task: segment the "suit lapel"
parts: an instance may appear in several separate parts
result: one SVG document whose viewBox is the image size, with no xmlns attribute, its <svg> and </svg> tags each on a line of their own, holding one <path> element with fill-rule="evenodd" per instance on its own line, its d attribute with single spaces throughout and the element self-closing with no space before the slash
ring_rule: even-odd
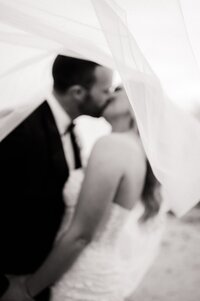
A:
<svg viewBox="0 0 200 301">
<path fill-rule="evenodd" d="M 58 178 L 62 178 L 64 182 L 63 183 L 66 181 L 69 175 L 69 170 L 65 157 L 61 139 L 55 121 L 54 117 L 49 106 L 47 102 L 45 100 L 43 114 L 47 137 L 49 146 L 50 156 L 51 156 L 54 167 L 56 173 Z"/>
</svg>

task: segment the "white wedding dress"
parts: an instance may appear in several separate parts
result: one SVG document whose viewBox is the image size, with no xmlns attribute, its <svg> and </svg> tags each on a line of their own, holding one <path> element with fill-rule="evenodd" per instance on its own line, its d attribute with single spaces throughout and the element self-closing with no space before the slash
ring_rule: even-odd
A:
<svg viewBox="0 0 200 301">
<path fill-rule="evenodd" d="M 115 203 L 113 203 L 105 220 L 99 226 L 94 236 L 93 240 L 82 252 L 69 271 L 67 271 L 52 289 L 52 297 L 51 301 L 122 301 L 132 294 L 151 264 L 157 253 L 163 231 L 164 219 L 164 214 L 160 213 L 157 217 L 144 224 L 137 222 L 143 211 L 143 206 L 139 200 L 137 204 L 132 210 L 128 210 Z M 71 218 L 70 211 L 73 215 L 73 212 L 84 175 L 82 170 L 75 170 L 72 173 L 64 189 L 64 195 L 66 203 L 69 208 L 69 211 L 64 218 L 59 235 L 69 226 Z"/>
</svg>

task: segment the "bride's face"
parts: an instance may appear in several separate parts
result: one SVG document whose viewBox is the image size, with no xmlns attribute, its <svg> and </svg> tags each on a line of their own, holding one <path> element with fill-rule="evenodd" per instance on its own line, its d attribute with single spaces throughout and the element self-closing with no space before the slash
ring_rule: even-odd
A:
<svg viewBox="0 0 200 301">
<path fill-rule="evenodd" d="M 113 96 L 109 104 L 106 108 L 103 113 L 103 116 L 108 122 L 114 118 L 120 117 L 125 115 L 129 115 L 132 114 L 132 110 L 127 96 L 125 90 L 122 88 L 121 87 L 118 91 L 114 92 Z"/>
</svg>

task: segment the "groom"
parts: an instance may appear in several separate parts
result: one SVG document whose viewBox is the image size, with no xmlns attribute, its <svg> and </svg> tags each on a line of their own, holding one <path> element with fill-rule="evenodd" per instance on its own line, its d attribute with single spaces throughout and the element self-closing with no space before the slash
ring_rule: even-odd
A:
<svg viewBox="0 0 200 301">
<path fill-rule="evenodd" d="M 54 82 L 52 96 L 44 102 L 0 143 L 0 171 L 1 175 L 0 210 L 0 300 L 21 301 L 27 292 L 17 276 L 31 274 L 42 264 L 51 249 L 64 212 L 64 205 L 62 197 L 62 188 L 69 175 L 70 169 L 81 167 L 79 150 L 76 142 L 71 123 L 74 119 L 83 114 L 95 117 L 100 117 L 103 110 L 109 101 L 112 76 L 112 71 L 93 62 L 59 55 L 54 62 L 52 71 Z M 46 290 L 36 298 L 43 301 L 49 300 L 49 290 Z"/>
</svg>

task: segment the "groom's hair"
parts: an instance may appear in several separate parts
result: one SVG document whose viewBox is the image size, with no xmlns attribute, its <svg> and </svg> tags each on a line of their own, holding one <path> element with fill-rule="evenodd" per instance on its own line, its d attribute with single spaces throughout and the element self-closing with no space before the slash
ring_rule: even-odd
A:
<svg viewBox="0 0 200 301">
<path fill-rule="evenodd" d="M 95 80 L 94 71 L 96 67 L 100 65 L 94 62 L 86 60 L 70 57 L 62 55 L 58 55 L 55 60 L 53 65 L 52 72 L 53 77 L 54 81 L 54 85 L 53 86 L 55 91 L 62 94 L 66 92 L 68 88 L 69 88 L 74 85 L 80 85 L 88 89 L 94 84 Z"/>
</svg>

